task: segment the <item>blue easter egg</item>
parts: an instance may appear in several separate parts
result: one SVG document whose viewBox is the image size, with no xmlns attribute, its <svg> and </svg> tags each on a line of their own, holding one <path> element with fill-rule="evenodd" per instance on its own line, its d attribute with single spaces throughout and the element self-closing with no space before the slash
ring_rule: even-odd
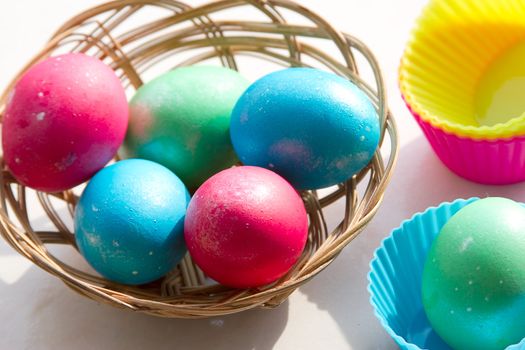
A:
<svg viewBox="0 0 525 350">
<path fill-rule="evenodd" d="M 252 84 L 239 99 L 232 113 L 230 131 L 233 146 L 241 161 L 246 165 L 265 167 L 276 172 L 285 178 L 298 189 L 315 189 L 327 187 L 345 181 L 364 168 L 370 161 L 378 145 L 380 136 L 380 125 L 377 113 L 372 103 L 363 91 L 351 82 L 334 74 L 311 68 L 288 68 L 265 76 Z"/>
<path fill-rule="evenodd" d="M 180 179 L 173 173 L 163 166 L 150 161 L 138 159 L 131 159 L 118 162 L 99 171 L 91 180 L 82 194 L 75 211 L 75 234 L 78 247 L 81 253 L 93 268 L 108 279 L 123 284 L 136 285 L 150 282 L 160 278 L 176 266 L 186 252 L 183 231 L 183 225 L 186 211 L 190 198 L 188 191 Z"/>
</svg>

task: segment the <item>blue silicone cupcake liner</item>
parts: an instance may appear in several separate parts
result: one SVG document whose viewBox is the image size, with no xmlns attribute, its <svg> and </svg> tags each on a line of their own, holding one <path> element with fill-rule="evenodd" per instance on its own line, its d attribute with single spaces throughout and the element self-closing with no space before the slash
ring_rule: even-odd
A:
<svg viewBox="0 0 525 350">
<path fill-rule="evenodd" d="M 405 221 L 388 236 L 376 251 L 370 266 L 368 290 L 371 296 L 370 301 L 377 317 L 386 331 L 391 336 L 401 349 L 412 350 L 447 350 L 451 349 L 433 330 L 424 312 L 421 297 L 421 288 L 423 269 L 427 254 L 433 241 L 443 226 L 449 218 L 466 205 L 480 198 L 471 198 L 466 200 L 460 199 L 451 202 L 445 202 L 436 207 L 432 207 L 421 213 L 417 213 L 410 219 Z M 509 346 L 505 350 L 525 350 L 525 339 L 519 343 Z"/>
</svg>

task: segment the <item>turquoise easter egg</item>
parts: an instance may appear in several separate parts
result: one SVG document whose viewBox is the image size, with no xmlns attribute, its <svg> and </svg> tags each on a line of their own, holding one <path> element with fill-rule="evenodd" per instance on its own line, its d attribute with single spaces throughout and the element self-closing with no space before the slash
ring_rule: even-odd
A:
<svg viewBox="0 0 525 350">
<path fill-rule="evenodd" d="M 446 223 L 433 243 L 427 257 L 423 272 L 422 299 L 426 314 L 434 330 L 454 349 L 500 350 L 525 338 L 525 208 L 519 204 L 508 199 L 500 198 L 486 198 L 474 202 L 461 209 Z"/>
<path fill-rule="evenodd" d="M 345 181 L 361 170 L 370 162 L 379 143 L 380 128 L 378 116 L 373 105 L 365 93 L 350 81 L 331 73 L 309 68 L 290 68 L 266 75 L 252 84 L 239 99 L 232 113 L 230 131 L 233 147 L 243 164 L 264 167 L 276 172 L 285 178 L 297 189 L 316 189 L 330 186 Z"/>
<path fill-rule="evenodd" d="M 94 269 L 109 280 L 125 284 L 136 285 L 153 281 L 161 277 L 176 266 L 186 252 L 183 234 L 183 224 L 187 207 L 190 199 L 189 193 L 179 178 L 169 170 L 161 165 L 147 160 L 131 159 L 118 162 L 99 171 L 91 180 L 83 192 L 75 210 L 75 237 L 80 252 Z"/>
<path fill-rule="evenodd" d="M 207 179 L 216 173 L 235 164 L 238 160 L 232 147 L 229 134 L 230 116 L 236 101 L 250 83 L 237 72 L 228 68 L 212 66 L 192 66 L 178 68 L 156 78 L 140 87 L 130 102 L 130 121 L 124 144 L 127 157 L 149 159 L 167 167 L 179 176 L 192 193 Z"/>
</svg>

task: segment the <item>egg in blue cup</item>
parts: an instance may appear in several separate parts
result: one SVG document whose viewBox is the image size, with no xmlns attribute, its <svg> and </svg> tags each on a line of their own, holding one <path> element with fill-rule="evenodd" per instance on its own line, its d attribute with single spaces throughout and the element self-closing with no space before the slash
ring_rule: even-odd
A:
<svg viewBox="0 0 525 350">
<path fill-rule="evenodd" d="M 432 266 L 425 266 L 435 264 L 435 258 L 427 259 L 431 254 L 435 254 L 437 237 L 445 233 L 444 226 L 448 223 L 448 228 L 458 222 L 450 219 L 462 209 L 471 204 L 481 204 L 478 197 L 468 199 L 458 199 L 452 202 L 445 202 L 436 207 L 430 207 L 424 212 L 415 214 L 411 219 L 405 221 L 388 236 L 376 251 L 370 265 L 371 269 L 368 276 L 369 284 L 370 302 L 380 323 L 401 349 L 412 350 L 426 349 L 431 350 L 451 350 L 450 339 L 446 343 L 432 326 L 429 320 L 433 315 L 427 316 L 429 309 L 428 304 L 424 307 L 423 285 L 428 283 L 427 275 Z M 474 315 L 477 310 L 467 307 L 460 310 L 447 309 L 448 315 L 444 319 L 448 324 L 449 330 L 454 330 L 458 317 Z M 509 345 L 504 350 L 525 350 L 525 338 L 518 343 Z M 459 286 L 465 290 L 476 291 L 479 286 L 474 286 L 472 280 L 467 280 L 465 286 Z M 440 292 L 446 293 L 447 281 L 443 281 L 436 284 Z M 485 329 L 483 334 L 479 334 L 479 338 L 495 333 L 496 329 Z M 492 320 L 500 324 L 502 328 L 510 328 L 504 319 Z M 480 314 L 480 320 L 477 324 L 482 325 L 484 315 Z M 465 338 L 470 336 L 465 332 L 461 334 Z M 468 349 L 457 345 L 455 349 Z M 451 260 L 459 259 L 457 253 Z M 441 329 L 440 335 L 447 334 Z M 466 298 L 476 298 L 470 294 Z M 479 272 L 480 268 L 476 267 L 475 272 Z M 462 235 L 461 231 L 453 234 Z M 486 279 L 491 279 L 490 272 Z M 437 324 L 434 317 L 432 324 Z M 467 239 L 467 243 L 473 243 Z"/>
</svg>

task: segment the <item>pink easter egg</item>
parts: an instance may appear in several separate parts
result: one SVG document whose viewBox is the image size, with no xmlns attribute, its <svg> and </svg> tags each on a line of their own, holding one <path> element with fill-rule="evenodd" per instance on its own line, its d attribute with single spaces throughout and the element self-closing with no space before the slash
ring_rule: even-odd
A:
<svg viewBox="0 0 525 350">
<path fill-rule="evenodd" d="M 195 263 L 210 277 L 223 285 L 239 288 L 256 287 L 270 283 L 280 278 L 296 263 L 304 249 L 308 231 L 308 218 L 301 198 L 291 185 L 279 175 L 263 168 L 248 166 L 241 166 L 222 171 L 208 179 L 195 193 L 188 207 L 185 222 L 185 238 L 188 249 Z"/>
<path fill-rule="evenodd" d="M 71 53 L 49 58 L 35 65 L 24 73 L 9 95 L 2 123 L 2 143 L 5 161 L 12 174 L 20 183 L 38 190 L 49 192 L 61 191 L 75 186 L 87 180 L 114 157 L 125 136 L 128 120 L 128 107 L 124 89 L 113 70 L 96 58 L 77 53 Z"/>
</svg>

